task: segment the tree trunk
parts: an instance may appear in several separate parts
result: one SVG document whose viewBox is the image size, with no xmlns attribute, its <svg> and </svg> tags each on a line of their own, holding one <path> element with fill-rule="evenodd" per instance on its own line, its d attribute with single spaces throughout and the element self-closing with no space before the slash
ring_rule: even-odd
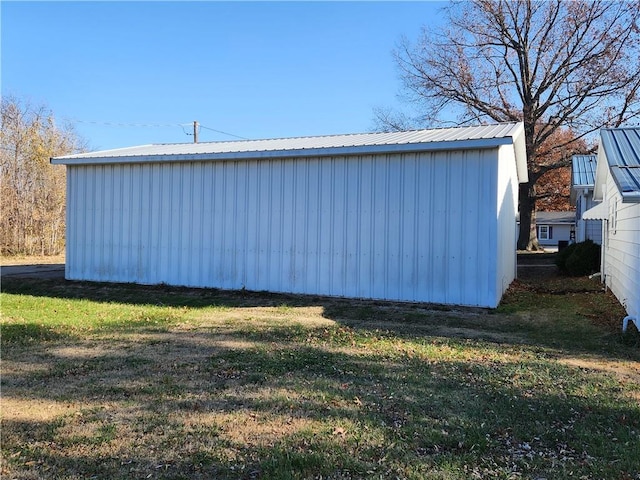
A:
<svg viewBox="0 0 640 480">
<path fill-rule="evenodd" d="M 540 249 L 537 237 L 535 217 L 535 186 L 530 183 L 520 184 L 519 189 L 519 201 L 520 219 L 519 236 L 517 246 L 517 250 L 527 250 L 536 251 Z"/>
</svg>

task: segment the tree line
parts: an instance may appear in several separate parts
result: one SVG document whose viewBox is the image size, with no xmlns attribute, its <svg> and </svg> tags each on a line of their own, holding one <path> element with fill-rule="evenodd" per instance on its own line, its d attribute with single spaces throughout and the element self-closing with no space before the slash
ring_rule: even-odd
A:
<svg viewBox="0 0 640 480">
<path fill-rule="evenodd" d="M 0 227 L 0 250 L 3 255 L 53 255 L 63 252 L 65 243 L 65 203 L 66 181 L 65 166 L 50 165 L 50 157 L 84 151 L 85 145 L 70 125 L 58 126 L 51 111 L 44 106 L 37 106 L 12 96 L 3 96 L 1 103 L 0 158 L 0 194 L 1 204 Z"/>
</svg>

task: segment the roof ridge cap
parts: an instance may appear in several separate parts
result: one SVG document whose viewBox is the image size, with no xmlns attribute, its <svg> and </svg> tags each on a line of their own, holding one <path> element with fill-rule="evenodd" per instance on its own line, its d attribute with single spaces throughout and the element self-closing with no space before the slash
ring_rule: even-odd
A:
<svg viewBox="0 0 640 480">
<path fill-rule="evenodd" d="M 485 123 L 474 125 L 457 125 L 442 127 L 421 128 L 392 131 L 382 131 L 360 132 L 342 133 L 318 135 L 302 135 L 286 137 L 286 136 L 270 138 L 242 139 L 236 140 L 225 140 L 202 142 L 198 142 L 198 144 L 222 144 L 248 142 L 273 141 L 286 140 L 311 139 L 316 139 L 336 137 L 351 137 L 363 135 L 377 135 L 425 132 L 453 129 L 476 128 L 484 128 L 486 127 L 516 125 L 522 122 L 513 121 L 509 122 Z M 176 143 L 164 142 L 151 144 L 155 146 L 180 145 L 189 145 L 194 142 L 180 142 Z"/>
</svg>

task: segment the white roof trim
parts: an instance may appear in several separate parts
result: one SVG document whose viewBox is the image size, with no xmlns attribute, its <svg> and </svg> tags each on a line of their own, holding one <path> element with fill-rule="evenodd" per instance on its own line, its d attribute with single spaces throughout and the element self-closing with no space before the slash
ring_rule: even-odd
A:
<svg viewBox="0 0 640 480">
<path fill-rule="evenodd" d="M 608 162 L 602 142 L 602 138 L 600 138 L 598 147 L 596 171 L 595 175 L 593 199 L 600 201 L 604 199 L 604 190 L 608 173 L 609 173 Z"/>
<path fill-rule="evenodd" d="M 528 167 L 525 136 L 524 126 L 523 122 L 518 122 L 512 137 L 515 151 L 517 174 L 519 183 L 526 183 L 529 181 L 528 172 Z"/>
<path fill-rule="evenodd" d="M 515 123 L 481 126 L 385 133 L 376 133 L 311 137 L 188 144 L 146 145 L 57 157 L 51 159 L 52 164 L 79 165 L 195 161 L 209 161 L 338 156 L 451 150 L 485 149 L 496 148 L 505 145 L 514 145 L 518 177 L 521 183 L 528 181 L 524 128 L 521 122 Z"/>
</svg>

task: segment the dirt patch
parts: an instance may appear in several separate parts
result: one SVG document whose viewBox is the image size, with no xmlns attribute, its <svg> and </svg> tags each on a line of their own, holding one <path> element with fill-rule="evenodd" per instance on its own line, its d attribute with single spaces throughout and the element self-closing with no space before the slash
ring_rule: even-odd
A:
<svg viewBox="0 0 640 480">
<path fill-rule="evenodd" d="M 200 317 L 199 327 L 205 326 L 207 319 L 211 321 L 212 326 L 219 326 L 222 324 L 233 324 L 236 328 L 240 325 L 246 325 L 255 327 L 267 324 L 273 325 L 297 323 L 306 327 L 326 326 L 334 323 L 331 320 L 324 317 L 324 306 L 290 306 L 284 303 L 279 306 L 266 306 L 217 309 Z"/>
<path fill-rule="evenodd" d="M 605 360 L 600 358 L 586 357 L 569 357 L 557 359 L 559 363 L 566 365 L 614 375 L 622 382 L 627 382 L 640 385 L 640 364 L 632 361 L 623 361 Z M 638 398 L 640 398 L 640 391 L 636 392 Z"/>
<path fill-rule="evenodd" d="M 280 414 L 265 412 L 240 411 L 232 413 L 217 414 L 212 418 L 206 414 L 202 415 L 194 415 L 185 422 L 203 426 L 215 424 L 220 428 L 221 432 L 228 441 L 246 446 L 257 445 L 269 446 L 279 441 L 282 437 L 292 435 L 304 430 L 320 430 L 323 426 L 322 422 L 297 415 L 293 412 Z M 279 392 L 264 392 L 264 398 L 268 399 Z M 295 394 L 295 392 L 284 392 L 290 394 Z M 258 393 L 258 398 L 263 396 Z"/>
<path fill-rule="evenodd" d="M 14 398 L 3 392 L 2 405 L 2 421 L 48 422 L 62 415 L 67 415 L 77 410 L 77 407 L 72 403 L 66 403 L 46 399 Z"/>
</svg>

